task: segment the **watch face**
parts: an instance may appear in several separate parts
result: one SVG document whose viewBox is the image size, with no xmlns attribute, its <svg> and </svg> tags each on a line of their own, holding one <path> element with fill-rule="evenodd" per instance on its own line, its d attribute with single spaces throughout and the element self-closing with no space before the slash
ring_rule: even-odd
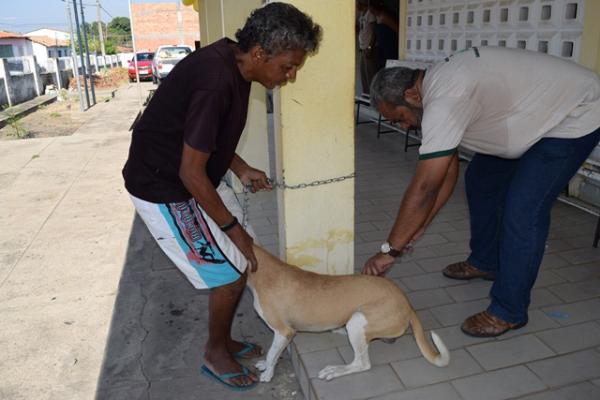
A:
<svg viewBox="0 0 600 400">
<path fill-rule="evenodd" d="M 389 243 L 388 242 L 384 242 L 381 246 L 381 251 L 382 253 L 387 254 L 391 249 L 391 247 Z"/>
</svg>

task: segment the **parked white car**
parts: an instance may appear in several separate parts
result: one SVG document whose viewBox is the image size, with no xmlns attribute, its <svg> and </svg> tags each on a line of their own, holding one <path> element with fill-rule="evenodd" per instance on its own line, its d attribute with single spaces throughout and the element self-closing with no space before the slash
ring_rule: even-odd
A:
<svg viewBox="0 0 600 400">
<path fill-rule="evenodd" d="M 193 51 L 191 47 L 184 45 L 167 45 L 163 46 L 159 46 L 155 53 L 152 66 L 153 82 L 158 83 L 168 75 L 168 74 L 178 62 Z"/>
</svg>

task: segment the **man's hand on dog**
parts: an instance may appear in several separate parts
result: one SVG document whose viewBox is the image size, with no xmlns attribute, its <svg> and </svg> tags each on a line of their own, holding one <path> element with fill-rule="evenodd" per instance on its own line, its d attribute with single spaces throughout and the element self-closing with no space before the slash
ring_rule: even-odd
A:
<svg viewBox="0 0 600 400">
<path fill-rule="evenodd" d="M 387 254 L 377 253 L 368 260 L 363 267 L 362 274 L 381 276 L 385 274 L 389 268 L 391 268 L 395 260 L 395 258 Z M 402 249 L 402 255 L 412 253 L 415 239 L 416 240 L 422 236 L 423 232 L 421 229 L 415 237 Z"/>
<path fill-rule="evenodd" d="M 363 267 L 362 272 L 363 274 L 380 276 L 385 274 L 386 271 L 394 264 L 395 258 L 387 254 L 378 253 L 370 258 L 369 258 Z"/>
<path fill-rule="evenodd" d="M 252 272 L 256 272 L 257 268 L 257 260 L 253 250 L 253 240 L 252 238 L 239 223 L 232 228 L 226 232 L 226 233 L 235 245 L 242 253 L 247 259 L 249 263 Z"/>
</svg>

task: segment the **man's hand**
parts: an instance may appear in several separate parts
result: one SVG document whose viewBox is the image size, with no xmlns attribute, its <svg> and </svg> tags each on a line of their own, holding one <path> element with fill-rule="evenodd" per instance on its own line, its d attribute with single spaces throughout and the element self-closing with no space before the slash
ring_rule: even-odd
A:
<svg viewBox="0 0 600 400">
<path fill-rule="evenodd" d="M 243 170 L 239 172 L 238 177 L 244 186 L 251 186 L 251 192 L 255 192 L 261 190 L 271 190 L 272 187 L 266 174 L 262 171 L 249 166 L 246 166 Z"/>
<path fill-rule="evenodd" d="M 238 222 L 233 228 L 229 229 L 226 233 L 235 245 L 242 253 L 247 259 L 249 263 L 252 272 L 256 272 L 257 268 L 257 260 L 254 253 L 253 248 L 253 240 L 251 236 L 246 232 L 242 226 Z"/>
<path fill-rule="evenodd" d="M 414 248 L 415 242 L 419 240 L 423 235 L 425 231 L 425 228 L 420 228 L 415 234 L 410 241 L 406 244 L 402 250 L 402 255 L 409 254 L 411 254 L 414 250 Z"/>
<path fill-rule="evenodd" d="M 236 153 L 230 165 L 230 168 L 238 177 L 244 186 L 250 186 L 250 189 L 253 193 L 257 191 L 265 189 L 270 191 L 272 188 L 267 176 L 263 171 L 256 169 L 250 166 Z"/>
<path fill-rule="evenodd" d="M 394 264 L 395 258 L 387 254 L 377 253 L 368 260 L 364 265 L 362 271 L 363 274 L 380 276 L 384 275 L 387 270 Z"/>
</svg>

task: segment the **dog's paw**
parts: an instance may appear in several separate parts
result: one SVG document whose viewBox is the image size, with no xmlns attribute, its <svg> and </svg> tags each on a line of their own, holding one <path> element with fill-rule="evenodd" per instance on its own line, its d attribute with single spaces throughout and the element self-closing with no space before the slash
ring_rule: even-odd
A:
<svg viewBox="0 0 600 400">
<path fill-rule="evenodd" d="M 265 370 L 260 376 L 260 381 L 263 382 L 270 382 L 273 376 L 273 372 L 275 372 L 271 369 L 272 370 Z"/>
<path fill-rule="evenodd" d="M 356 364 L 352 363 L 347 365 L 327 366 L 318 373 L 318 377 L 321 379 L 324 379 L 328 381 L 334 378 L 358 372 L 365 371 L 370 369 L 370 364 L 371 363 L 367 362 L 362 364 Z"/>
<path fill-rule="evenodd" d="M 342 327 L 342 328 L 335 329 L 331 331 L 333 333 L 342 335 L 347 336 L 348 334 L 346 328 Z"/>
<path fill-rule="evenodd" d="M 266 359 L 262 359 L 264 360 L 259 360 L 255 365 L 255 366 L 260 372 L 265 371 L 267 368 L 267 364 Z"/>
<path fill-rule="evenodd" d="M 322 369 L 318 374 L 319 379 L 323 379 L 328 381 L 336 377 L 346 374 L 347 368 L 344 364 L 343 366 L 328 366 Z"/>
</svg>

